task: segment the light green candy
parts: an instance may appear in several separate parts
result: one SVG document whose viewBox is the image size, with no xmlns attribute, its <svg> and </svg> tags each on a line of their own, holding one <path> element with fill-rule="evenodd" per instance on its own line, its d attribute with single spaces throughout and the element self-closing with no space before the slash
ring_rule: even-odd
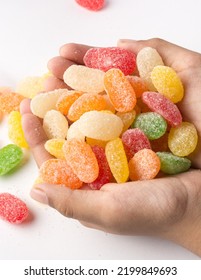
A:
<svg viewBox="0 0 201 280">
<path fill-rule="evenodd" d="M 0 176 L 6 174 L 18 165 L 22 160 L 23 156 L 23 152 L 21 148 L 16 145 L 12 144 L 9 144 L 0 149 Z"/>
</svg>

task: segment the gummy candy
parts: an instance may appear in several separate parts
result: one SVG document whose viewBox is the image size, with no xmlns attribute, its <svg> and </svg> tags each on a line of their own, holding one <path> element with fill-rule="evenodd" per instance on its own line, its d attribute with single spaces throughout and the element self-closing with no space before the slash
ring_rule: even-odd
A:
<svg viewBox="0 0 201 280">
<path fill-rule="evenodd" d="M 39 177 L 41 177 L 43 181 L 44 182 L 54 184 L 63 184 L 68 187 L 72 189 L 77 189 L 81 187 L 82 183 L 79 179 L 74 173 L 72 169 L 67 163 L 65 160 L 59 159 L 49 159 L 42 164 L 39 171 Z"/>
<path fill-rule="evenodd" d="M 84 62 L 87 67 L 99 69 L 105 72 L 112 68 L 117 68 L 121 70 L 124 74 L 125 75 L 129 75 L 133 73 L 136 67 L 136 56 L 133 52 L 123 49 L 116 47 L 110 47 L 106 48 L 92 48 L 87 51 L 83 59 Z"/>
<path fill-rule="evenodd" d="M 129 176 L 132 181 L 139 180 L 149 180 L 155 178 L 158 173 L 160 170 L 160 160 L 156 153 L 154 152 L 150 149 L 143 149 L 141 150 L 140 150 L 133 156 L 129 162 Z"/>
<path fill-rule="evenodd" d="M 151 149 L 155 152 L 160 152 L 164 151 L 164 152 L 168 150 L 168 132 L 165 133 L 165 134 L 160 137 L 161 138 L 155 139 L 150 141 L 151 147 Z"/>
<path fill-rule="evenodd" d="M 91 138 L 90 137 L 86 137 L 86 143 L 93 147 L 93 146 L 97 146 L 105 148 L 105 147 L 107 143 L 107 141 L 100 140 Z"/>
<path fill-rule="evenodd" d="M 67 162 L 71 167 L 73 171 L 82 182 L 86 183 L 90 183 L 96 180 L 98 176 L 99 172 L 99 168 L 97 160 L 95 155 L 90 146 L 85 142 L 81 140 L 73 138 L 74 139 L 69 140 L 63 145 L 63 149 L 65 157 Z"/>
<path fill-rule="evenodd" d="M 23 158 L 23 153 L 21 148 L 14 144 L 9 144 L 0 149 L 0 175 L 3 175 L 14 169 L 14 168 L 20 164 Z"/>
<path fill-rule="evenodd" d="M 157 91 L 161 93 L 169 99 L 174 103 L 181 101 L 184 95 L 184 90 L 183 86 L 179 77 L 173 68 L 166 66 L 155 66 L 151 73 L 151 79 Z"/>
<path fill-rule="evenodd" d="M 110 100 L 108 95 L 104 94 L 106 95 L 102 95 L 105 100 L 106 104 L 105 105 L 105 110 L 108 110 L 112 112 L 113 113 L 117 112 L 116 111 L 113 105 Z"/>
<path fill-rule="evenodd" d="M 143 92 L 148 91 L 148 88 L 145 80 L 140 77 L 136 76 L 127 76 L 127 78 L 133 88 L 137 98 L 140 98 L 141 97 Z"/>
<path fill-rule="evenodd" d="M 57 101 L 62 94 L 68 92 L 68 90 L 66 89 L 60 89 L 52 91 L 51 91 L 41 94 L 36 95 L 31 101 L 30 106 L 32 113 L 40 118 L 44 118 L 45 115 L 49 110 L 56 109 L 56 105 Z"/>
<path fill-rule="evenodd" d="M 128 162 L 127 159 L 123 145 L 123 144 L 120 138 L 117 138 L 110 141 L 106 144 L 105 151 L 107 160 L 111 171 L 117 183 L 123 183 L 127 181 L 129 176 Z"/>
<path fill-rule="evenodd" d="M 104 72 L 98 69 L 95 69 L 80 65 L 71 65 L 64 73 L 63 78 L 64 82 L 73 89 L 76 90 L 85 92 L 90 93 L 95 93 L 93 94 L 99 93 L 104 91 L 104 82 L 103 84 L 104 76 Z"/>
<path fill-rule="evenodd" d="M 145 47 L 138 52 L 136 60 L 137 63 L 137 67 L 141 78 L 143 78 L 146 82 L 149 89 L 150 90 L 155 90 L 155 88 L 152 82 L 151 77 L 151 73 L 154 67 L 158 65 L 164 65 L 163 61 L 156 49 L 149 47 Z"/>
<path fill-rule="evenodd" d="M 46 134 L 49 139 L 54 138 L 58 138 L 65 139 L 67 135 L 68 127 L 68 122 L 66 118 L 59 111 L 55 110 L 49 110 L 45 115 L 43 121 L 43 128 Z"/>
<path fill-rule="evenodd" d="M 105 153 L 104 148 L 97 146 L 93 146 L 92 149 L 97 159 L 97 160 L 99 167 L 99 174 L 96 180 L 91 183 L 88 184 L 88 186 L 92 189 L 100 189 L 103 185 L 108 183 L 111 181 L 112 175 L 109 165 L 107 161 Z"/>
<path fill-rule="evenodd" d="M 58 139 L 50 139 L 46 141 L 44 146 L 47 151 L 52 155 L 57 158 L 61 159 L 65 159 L 63 151 L 63 149 L 62 149 L 64 144 L 66 140 L 64 139 L 60 139 L 56 138 Z"/>
<path fill-rule="evenodd" d="M 19 108 L 21 101 L 25 98 L 19 94 L 12 92 L 6 92 L 4 93 L 0 93 L 0 111 L 4 112 L 2 113 L 7 113 L 7 114 L 11 112 L 12 111 L 19 111 Z"/>
<path fill-rule="evenodd" d="M 25 138 L 23 129 L 22 128 L 21 120 L 21 116 L 20 112 L 16 111 L 12 111 L 9 115 L 8 120 L 8 135 L 10 140 L 15 144 L 21 147 L 22 148 L 28 148 L 28 144 Z"/>
<path fill-rule="evenodd" d="M 22 200 L 15 196 L 9 193 L 0 193 L 0 217 L 5 220 L 9 222 L 9 223 L 18 224 L 22 223 L 25 219 L 26 220 L 29 214 L 29 211 L 26 205 Z"/>
<path fill-rule="evenodd" d="M 79 119 L 84 113 L 89 111 L 96 110 L 101 111 L 99 110 L 104 110 L 106 106 L 106 103 L 104 98 L 102 95 L 94 94 L 90 94 L 86 93 L 86 94 L 81 95 L 72 105 L 69 110 L 68 113 L 67 117 L 72 121 L 75 121 Z"/>
<path fill-rule="evenodd" d="M 142 130 L 139 129 L 139 128 L 135 128 L 133 129 L 129 129 L 123 133 L 121 138 L 123 143 L 126 154 L 129 160 L 133 157 L 135 153 L 142 149 L 151 149 L 151 146 L 149 140 Z"/>
<path fill-rule="evenodd" d="M 179 157 L 172 154 L 173 153 L 165 152 L 157 152 L 157 155 L 160 159 L 161 165 L 160 170 L 165 173 L 167 174 L 171 174 L 172 175 L 187 171 L 190 167 L 191 165 L 191 161 L 188 159 L 183 157 Z"/>
<path fill-rule="evenodd" d="M 123 123 L 123 127 L 122 132 L 126 131 L 131 125 L 133 122 L 136 116 L 136 112 L 135 110 L 131 110 L 133 111 L 123 113 L 121 112 L 117 112 L 116 115 L 121 119 Z"/>
<path fill-rule="evenodd" d="M 154 112 L 148 112 L 146 113 L 142 113 L 137 116 L 133 124 L 132 123 L 132 127 L 141 129 L 150 140 L 156 139 L 161 137 L 166 131 L 167 127 L 167 123 L 166 122 L 161 115 L 158 114 Z"/>
<path fill-rule="evenodd" d="M 93 11 L 97 11 L 103 8 L 105 4 L 105 0 L 75 0 L 79 5 L 89 10 Z"/>
<path fill-rule="evenodd" d="M 145 104 L 153 111 L 163 116 L 164 119 L 172 126 L 178 126 L 182 121 L 182 117 L 180 112 L 177 106 L 171 101 L 163 95 L 159 93 L 155 92 L 144 92 L 142 96 L 142 99 Z"/>
<path fill-rule="evenodd" d="M 113 139 L 117 137 L 121 134 L 123 126 L 122 120 L 117 116 L 114 114 L 101 111 L 89 111 L 82 115 L 79 120 L 79 129 L 83 135 L 84 135 L 88 137 L 100 140 L 107 141 Z"/>
<path fill-rule="evenodd" d="M 83 92 L 70 90 L 69 91 L 61 95 L 57 101 L 56 105 L 56 109 L 62 113 L 62 114 L 67 115 L 68 113 L 68 111 L 71 106 L 83 93 Z"/>
<path fill-rule="evenodd" d="M 135 93 L 131 85 L 126 77 L 119 69 L 114 68 L 109 70 L 105 73 L 104 81 L 105 89 L 111 101 L 111 102 L 116 110 L 122 112 L 127 112 L 133 110 L 136 104 L 136 98 Z"/>
<path fill-rule="evenodd" d="M 194 151 L 197 145 L 198 139 L 198 135 L 195 127 L 192 123 L 186 122 L 182 122 L 180 126 L 173 128 L 171 128 L 169 133 L 168 140 L 168 146 L 170 150 L 174 155 L 183 157 L 188 155 Z"/>
<path fill-rule="evenodd" d="M 77 121 L 76 121 L 70 125 L 70 126 L 67 132 L 67 140 L 70 140 L 74 138 L 79 139 L 83 141 L 85 141 L 85 135 L 80 131 L 79 126 L 80 128 L 79 121 L 78 119 Z"/>
</svg>

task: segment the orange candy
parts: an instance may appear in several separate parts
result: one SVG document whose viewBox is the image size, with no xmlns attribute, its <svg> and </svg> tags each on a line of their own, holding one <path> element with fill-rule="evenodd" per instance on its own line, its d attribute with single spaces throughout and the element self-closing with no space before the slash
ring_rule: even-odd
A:
<svg viewBox="0 0 201 280">
<path fill-rule="evenodd" d="M 67 163 L 65 160 L 59 159 L 49 159 L 42 164 L 39 171 L 39 176 L 41 179 L 41 181 L 52 184 L 63 184 L 72 189 L 77 189 L 81 187 L 82 183 L 74 173 L 72 169 Z"/>
<path fill-rule="evenodd" d="M 70 165 L 73 171 L 81 181 L 86 183 L 90 183 L 96 180 L 99 174 L 99 168 L 97 160 L 95 155 L 93 152 L 91 146 L 81 140 L 73 138 L 65 143 L 63 147 L 64 155 L 68 164 Z"/>
<path fill-rule="evenodd" d="M 127 112 L 133 110 L 136 104 L 136 96 L 133 88 L 125 75 L 118 69 L 113 68 L 109 70 L 105 73 L 104 82 L 105 89 L 115 109 L 120 112 Z"/>
<path fill-rule="evenodd" d="M 135 92 L 137 98 L 140 98 L 142 96 L 143 92 L 147 91 L 149 90 L 145 81 L 145 79 L 144 81 L 141 77 L 135 76 L 127 76 L 127 78 L 129 81 Z"/>
<path fill-rule="evenodd" d="M 71 90 L 71 91 L 69 90 L 68 92 L 61 95 L 58 100 L 56 104 L 56 109 L 60 111 L 62 114 L 67 115 L 68 111 L 71 106 L 83 93 L 83 92 Z"/>
<path fill-rule="evenodd" d="M 21 102 L 24 98 L 24 97 L 16 93 L 10 92 L 6 92 L 4 93 L 0 93 L 0 111 L 4 112 L 2 113 L 7 113 L 7 114 L 11 112 L 12 111 L 19 111 L 19 107 Z"/>
<path fill-rule="evenodd" d="M 150 149 L 142 149 L 137 152 L 129 162 L 129 176 L 132 181 L 141 180 L 149 180 L 155 178 L 155 177 L 158 173 L 160 169 L 160 160 L 156 153 L 154 152 Z"/>
</svg>

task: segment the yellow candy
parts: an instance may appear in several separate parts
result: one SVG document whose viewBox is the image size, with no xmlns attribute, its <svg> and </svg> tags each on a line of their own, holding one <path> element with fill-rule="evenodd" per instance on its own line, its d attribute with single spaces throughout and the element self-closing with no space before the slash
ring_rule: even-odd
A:
<svg viewBox="0 0 201 280">
<path fill-rule="evenodd" d="M 183 157 L 188 155 L 194 151 L 197 145 L 198 139 L 198 135 L 195 127 L 192 123 L 186 122 L 181 122 L 183 123 L 179 126 L 175 128 L 171 128 L 168 138 L 168 144 L 169 148 L 174 155 Z"/>
<path fill-rule="evenodd" d="M 88 144 L 91 146 L 97 146 L 105 148 L 105 147 L 107 143 L 107 141 L 104 141 L 100 140 L 87 137 L 86 138 L 87 145 Z"/>
<path fill-rule="evenodd" d="M 132 111 L 124 113 L 120 112 L 117 112 L 116 115 L 121 118 L 121 119 L 123 123 L 123 128 L 122 132 L 126 131 L 131 125 L 133 122 L 136 116 L 136 114 L 135 110 L 132 110 Z"/>
<path fill-rule="evenodd" d="M 13 111 L 9 114 L 8 121 L 8 135 L 10 140 L 15 144 L 21 147 L 22 148 L 28 148 L 28 145 L 24 136 L 24 134 L 21 123 L 21 114 L 17 111 Z"/>
<path fill-rule="evenodd" d="M 171 67 L 165 66 L 155 66 L 151 73 L 151 79 L 154 85 L 158 92 L 162 93 L 163 95 L 169 99 L 174 103 L 181 101 L 184 95 L 184 89 L 180 79 L 175 71 Z"/>
<path fill-rule="evenodd" d="M 112 173 L 117 183 L 123 183 L 127 181 L 129 176 L 129 171 L 127 158 L 126 156 L 122 142 L 120 138 L 116 138 L 116 139 L 109 141 L 106 145 L 105 151 L 107 160 L 110 167 Z"/>
<path fill-rule="evenodd" d="M 64 144 L 67 141 L 64 139 L 50 139 L 47 141 L 46 142 L 44 146 L 47 151 L 52 155 L 57 158 L 61 159 L 65 159 L 65 157 L 62 149 Z"/>
</svg>

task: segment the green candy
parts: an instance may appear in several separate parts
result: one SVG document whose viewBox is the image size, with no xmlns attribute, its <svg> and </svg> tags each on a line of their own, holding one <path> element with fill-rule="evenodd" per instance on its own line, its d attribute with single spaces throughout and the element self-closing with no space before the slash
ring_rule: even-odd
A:
<svg viewBox="0 0 201 280">
<path fill-rule="evenodd" d="M 22 160 L 23 156 L 23 152 L 21 148 L 16 145 L 12 144 L 9 144 L 0 149 L 0 176 L 5 174 L 7 173 L 17 166 Z"/>
<path fill-rule="evenodd" d="M 181 173 L 186 171 L 190 168 L 191 164 L 191 162 L 189 159 L 182 157 L 180 157 L 176 156 L 169 152 L 158 152 L 156 153 L 160 160 L 161 164 L 161 171 L 167 174 L 172 174 L 170 175 Z"/>
<path fill-rule="evenodd" d="M 159 138 L 165 133 L 167 128 L 167 124 L 163 117 L 160 115 L 154 112 L 148 112 L 146 113 L 142 113 L 138 115 L 134 122 L 131 126 L 133 128 L 137 128 L 141 129 L 150 140 L 158 139 Z"/>
</svg>

